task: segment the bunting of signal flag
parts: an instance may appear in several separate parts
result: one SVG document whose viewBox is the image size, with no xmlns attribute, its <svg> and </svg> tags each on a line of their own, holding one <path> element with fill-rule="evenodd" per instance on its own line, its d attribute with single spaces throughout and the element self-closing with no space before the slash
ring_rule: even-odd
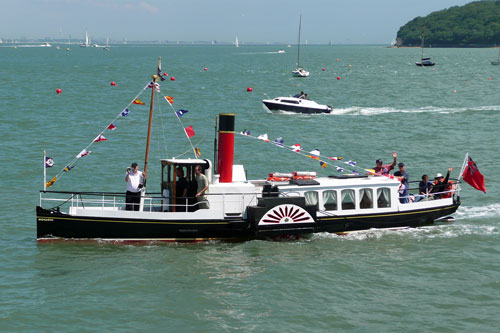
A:
<svg viewBox="0 0 500 333">
<path fill-rule="evenodd" d="M 133 101 L 133 104 L 140 105 L 145 105 L 145 103 L 141 101 L 137 98 Z"/>
<path fill-rule="evenodd" d="M 173 104 L 174 102 L 174 98 L 171 96 L 165 96 L 165 99 L 170 103 L 168 104 Z"/>
<path fill-rule="evenodd" d="M 187 134 L 188 138 L 190 138 L 196 135 L 195 134 L 195 133 L 192 127 L 193 126 L 188 126 L 190 127 L 185 128 L 186 136 Z"/>
<path fill-rule="evenodd" d="M 116 125 L 114 123 L 110 123 L 107 128 L 108 129 L 114 131 L 112 130 L 116 130 Z"/>
<path fill-rule="evenodd" d="M 283 146 L 284 141 L 282 137 L 280 137 L 276 138 L 273 142 L 275 144 L 280 147 L 284 147 Z"/>
<path fill-rule="evenodd" d="M 320 160 L 320 164 L 321 168 L 326 168 L 327 167 L 327 163 L 323 161 Z"/>
<path fill-rule="evenodd" d="M 45 165 L 48 169 L 49 168 L 54 166 L 54 160 L 50 157 L 46 157 L 45 160 Z"/>
<path fill-rule="evenodd" d="M 51 186 L 56 182 L 57 178 L 57 177 L 56 175 L 53 179 L 46 183 L 46 187 L 50 187 Z"/>
<path fill-rule="evenodd" d="M 89 155 L 92 152 L 90 151 L 86 151 L 88 150 L 84 149 L 75 157 L 78 159 L 85 156 Z"/>
<path fill-rule="evenodd" d="M 293 151 L 298 153 L 302 149 L 300 144 L 296 144 L 292 146 L 291 147 Z"/>
<path fill-rule="evenodd" d="M 240 134 L 248 136 L 252 135 L 251 134 L 251 132 L 246 130 L 245 128 Z"/>
<path fill-rule="evenodd" d="M 201 156 L 201 152 L 199 148 L 197 146 L 195 149 L 195 154 L 196 158 L 200 158 Z"/>
<path fill-rule="evenodd" d="M 179 110 L 175 112 L 178 118 L 181 118 L 185 113 L 189 112 L 188 110 L 180 109 Z"/>
<path fill-rule="evenodd" d="M 94 140 L 93 142 L 96 142 L 107 141 L 107 138 L 105 137 L 101 134 L 99 134 Z"/>
<path fill-rule="evenodd" d="M 67 165 L 63 170 L 64 172 L 68 172 L 73 168 L 75 167 L 73 166 Z"/>
<path fill-rule="evenodd" d="M 257 137 L 257 139 L 259 139 L 263 141 L 268 142 L 270 141 L 268 137 L 267 133 L 263 134 L 262 134 Z"/>
<path fill-rule="evenodd" d="M 120 113 L 120 114 L 122 117 L 126 117 L 130 112 L 130 111 L 127 107 L 125 110 Z"/>
</svg>

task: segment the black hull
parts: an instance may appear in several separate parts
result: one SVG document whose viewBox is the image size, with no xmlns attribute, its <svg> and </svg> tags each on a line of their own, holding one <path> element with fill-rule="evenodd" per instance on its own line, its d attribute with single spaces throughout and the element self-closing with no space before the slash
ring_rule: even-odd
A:
<svg viewBox="0 0 500 333">
<path fill-rule="evenodd" d="M 434 63 L 416 63 L 417 66 L 422 67 L 428 67 L 433 66 L 436 64 Z"/>
<path fill-rule="evenodd" d="M 249 237 L 248 224 L 242 220 L 180 221 L 148 220 L 88 217 L 78 217 L 37 207 L 37 239 L 63 238 L 72 239 L 92 239 L 142 241 L 154 240 L 159 241 L 171 241 L 180 242 L 185 241 L 232 240 L 244 240 Z"/>
<path fill-rule="evenodd" d="M 454 213 L 460 205 L 459 201 L 449 206 L 401 212 L 343 216 L 316 217 L 315 206 L 300 205 L 314 217 L 314 223 L 279 224 L 271 226 L 259 226 L 258 222 L 263 214 L 274 206 L 257 206 L 249 208 L 248 215 L 248 220 L 178 221 L 126 219 L 90 217 L 78 217 L 37 207 L 37 237 L 39 241 L 57 238 L 78 240 L 87 239 L 94 239 L 128 241 L 157 241 L 190 242 L 216 240 L 229 241 L 241 241 L 256 239 L 306 235 L 319 232 L 340 233 L 362 230 L 410 227 L 414 228 L 430 224 L 440 218 Z M 276 204 L 283 203 L 278 200 Z"/>
<path fill-rule="evenodd" d="M 315 230 L 317 232 L 341 233 L 345 232 L 372 229 L 379 229 L 407 227 L 414 228 L 431 224 L 436 220 L 440 218 L 454 213 L 458 208 L 461 203 L 454 203 L 453 205 L 437 208 L 417 210 L 406 212 L 400 212 L 388 214 L 380 213 L 381 214 L 360 215 L 340 217 L 325 217 L 319 218 Z"/>
<path fill-rule="evenodd" d="M 323 109 L 313 108 L 303 107 L 290 105 L 280 104 L 282 103 L 263 102 L 268 109 L 272 111 L 282 111 L 300 113 L 310 114 L 323 113 L 331 113 L 331 109 Z"/>
</svg>

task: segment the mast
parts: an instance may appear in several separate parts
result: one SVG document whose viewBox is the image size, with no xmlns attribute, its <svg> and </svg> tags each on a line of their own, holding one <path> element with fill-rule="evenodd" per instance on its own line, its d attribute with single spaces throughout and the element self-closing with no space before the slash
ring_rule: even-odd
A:
<svg viewBox="0 0 500 333">
<path fill-rule="evenodd" d="M 424 57 L 424 45 L 425 35 L 426 29 L 426 25 L 424 25 L 424 29 L 422 37 L 421 50 L 421 59 L 425 58 Z"/>
<path fill-rule="evenodd" d="M 158 74 L 157 76 L 156 74 L 152 76 L 153 82 L 151 98 L 150 105 L 149 121 L 148 128 L 147 139 L 145 157 L 144 167 L 143 180 L 144 186 L 146 185 L 147 175 L 149 152 L 151 134 L 152 118 L 153 113 L 154 97 L 156 88 L 155 85 L 157 83 L 158 79 Z M 158 68 L 161 68 L 161 57 L 159 57 L 158 64 Z"/>
<path fill-rule="evenodd" d="M 297 66 L 299 69 L 300 65 L 299 58 L 300 54 L 300 50 L 301 34 L 301 15 L 300 13 L 299 24 L 298 40 L 297 57 Z"/>
</svg>

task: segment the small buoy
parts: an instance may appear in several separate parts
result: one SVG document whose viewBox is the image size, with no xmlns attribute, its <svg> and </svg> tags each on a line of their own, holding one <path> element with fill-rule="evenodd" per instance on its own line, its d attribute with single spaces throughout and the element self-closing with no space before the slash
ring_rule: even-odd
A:
<svg viewBox="0 0 500 333">
<path fill-rule="evenodd" d="M 337 57 L 336 61 L 338 62 L 339 60 Z"/>
<path fill-rule="evenodd" d="M 171 77 L 170 79 L 171 81 L 175 81 L 175 77 Z"/>
<path fill-rule="evenodd" d="M 66 51 L 70 51 L 70 48 L 66 48 Z"/>
<path fill-rule="evenodd" d="M 492 80 L 491 76 L 490 78 L 489 76 L 488 80 Z"/>
<path fill-rule="evenodd" d="M 204 69 L 204 71 L 207 71 L 208 70 L 206 66 Z"/>
<path fill-rule="evenodd" d="M 63 93 L 62 92 L 62 91 L 59 87 L 57 90 L 56 88 L 56 93 L 59 94 Z"/>
<path fill-rule="evenodd" d="M 456 93 L 456 90 L 453 90 L 453 93 Z"/>
<path fill-rule="evenodd" d="M 168 73 L 163 73 L 164 76 L 168 76 Z"/>
<path fill-rule="evenodd" d="M 324 68 L 322 68 L 322 71 L 326 71 L 326 69 Z"/>
<path fill-rule="evenodd" d="M 116 86 L 116 84 L 113 80 L 111 83 L 111 86 Z"/>
<path fill-rule="evenodd" d="M 339 76 L 337 76 L 337 80 L 341 80 L 341 77 Z"/>
<path fill-rule="evenodd" d="M 247 92 L 252 92 L 253 91 L 252 87 L 248 87 L 247 90 Z"/>
<path fill-rule="evenodd" d="M 351 63 L 350 65 L 349 63 L 348 67 L 352 67 Z"/>
</svg>

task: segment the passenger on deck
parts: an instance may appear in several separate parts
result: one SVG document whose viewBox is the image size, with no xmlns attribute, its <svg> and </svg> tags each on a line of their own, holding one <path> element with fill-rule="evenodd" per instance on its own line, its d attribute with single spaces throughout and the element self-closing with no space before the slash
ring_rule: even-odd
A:
<svg viewBox="0 0 500 333">
<path fill-rule="evenodd" d="M 384 165 L 381 159 L 377 159 L 376 162 L 376 167 L 374 167 L 374 174 L 378 176 L 385 175 L 385 176 L 389 175 L 389 172 L 393 169 L 396 164 L 397 160 L 397 156 L 396 152 L 392 152 L 393 159 L 393 163 Z"/>
<path fill-rule="evenodd" d="M 207 200 L 206 192 L 208 189 L 208 180 L 206 176 L 202 173 L 202 168 L 199 164 L 195 169 L 196 174 L 197 188 L 197 192 L 195 196 L 199 205 L 198 205 L 200 209 L 207 209 L 209 208 L 209 204 Z"/>
<path fill-rule="evenodd" d="M 188 205 L 187 204 L 187 199 L 188 183 L 185 177 L 184 176 L 184 172 L 181 166 L 176 169 L 177 178 L 178 176 L 176 183 L 176 201 L 177 205 L 182 206 Z"/>
<path fill-rule="evenodd" d="M 394 176 L 398 178 L 401 182 L 400 197 L 399 199 L 401 203 L 409 203 L 409 197 L 408 193 L 409 185 L 409 176 L 407 172 L 405 170 L 405 164 L 401 161 L 398 165 L 399 170 L 395 172 L 394 171 Z"/>
<path fill-rule="evenodd" d="M 428 175 L 424 174 L 421 178 L 422 179 L 419 183 L 419 195 L 415 196 L 414 202 L 416 202 L 424 200 L 429 200 L 430 197 L 427 195 L 432 191 L 433 185 L 428 179 Z"/>
<path fill-rule="evenodd" d="M 139 172 L 137 163 L 132 163 L 131 167 L 127 168 L 125 180 L 127 183 L 126 200 L 126 210 L 139 211 L 141 198 L 141 189 L 143 186 L 143 174 L 140 170 Z"/>
<path fill-rule="evenodd" d="M 304 92 L 302 90 L 300 93 L 293 96 L 294 97 L 298 98 L 302 98 L 304 96 Z"/>
<path fill-rule="evenodd" d="M 454 168 L 448 168 L 448 170 L 447 174 L 445 178 L 442 177 L 444 176 L 440 173 L 437 174 L 433 183 L 433 187 L 431 191 L 431 193 L 436 193 L 432 195 L 434 199 L 440 199 L 444 196 L 449 197 L 445 195 L 448 193 L 441 193 L 448 190 L 449 182 L 449 178 L 450 174 L 453 169 Z"/>
</svg>

